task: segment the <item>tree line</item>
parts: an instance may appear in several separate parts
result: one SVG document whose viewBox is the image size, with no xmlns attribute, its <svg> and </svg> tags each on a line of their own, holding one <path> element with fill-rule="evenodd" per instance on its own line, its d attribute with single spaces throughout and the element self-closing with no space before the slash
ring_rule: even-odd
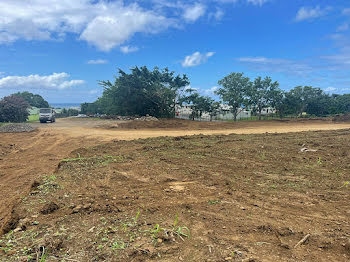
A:
<svg viewBox="0 0 350 262">
<path fill-rule="evenodd" d="M 93 113 L 123 115 L 150 115 L 158 117 L 174 117 L 176 105 L 188 105 L 192 110 L 191 119 L 200 117 L 206 112 L 212 117 L 220 111 L 220 104 L 229 105 L 235 121 L 242 108 L 250 110 L 261 119 L 263 109 L 269 107 L 274 108 L 280 117 L 291 116 L 300 117 L 304 113 L 315 116 L 325 116 L 350 112 L 350 94 L 340 95 L 335 94 L 329 95 L 319 88 L 308 86 L 298 86 L 288 91 L 283 91 L 277 81 L 273 81 L 270 77 L 258 77 L 253 80 L 241 73 L 232 73 L 218 81 L 219 88 L 214 93 L 220 97 L 220 101 L 216 101 L 210 97 L 201 95 L 193 89 L 188 88 L 190 81 L 186 75 L 178 75 L 166 68 L 161 70 L 156 67 L 150 71 L 146 66 L 132 68 L 130 74 L 119 69 L 118 73 L 113 82 L 108 80 L 98 82 L 104 89 L 102 96 L 92 103 L 81 103 L 81 112 L 86 114 Z"/>
</svg>

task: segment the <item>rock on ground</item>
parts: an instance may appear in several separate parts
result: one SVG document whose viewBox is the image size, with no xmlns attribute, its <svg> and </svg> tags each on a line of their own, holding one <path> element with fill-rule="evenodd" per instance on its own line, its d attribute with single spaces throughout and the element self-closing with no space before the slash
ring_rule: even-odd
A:
<svg viewBox="0 0 350 262">
<path fill-rule="evenodd" d="M 8 124 L 0 126 L 0 133 L 12 133 L 27 132 L 31 132 L 35 130 L 36 128 L 29 124 L 25 123 L 17 123 L 15 124 Z"/>
</svg>

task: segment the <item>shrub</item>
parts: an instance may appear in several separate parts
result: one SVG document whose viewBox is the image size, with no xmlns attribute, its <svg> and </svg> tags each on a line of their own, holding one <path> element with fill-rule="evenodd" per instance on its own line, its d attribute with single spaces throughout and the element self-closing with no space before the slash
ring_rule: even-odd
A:
<svg viewBox="0 0 350 262">
<path fill-rule="evenodd" d="M 30 106 L 23 98 L 15 95 L 11 95 L 6 97 L 5 97 L 0 100 L 0 122 L 25 122 L 27 119 L 29 115 L 28 109 Z"/>
</svg>

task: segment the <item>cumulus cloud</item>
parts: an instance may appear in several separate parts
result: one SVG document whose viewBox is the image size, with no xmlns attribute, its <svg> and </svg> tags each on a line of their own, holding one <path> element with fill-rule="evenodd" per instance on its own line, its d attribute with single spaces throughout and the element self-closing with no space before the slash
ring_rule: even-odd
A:
<svg viewBox="0 0 350 262">
<path fill-rule="evenodd" d="M 200 52 L 196 52 L 191 55 L 187 56 L 186 56 L 182 63 L 182 66 L 185 67 L 192 67 L 197 66 L 201 64 L 206 62 L 208 59 L 209 58 L 215 54 L 215 52 L 208 52 L 205 54 L 201 54 Z"/>
<path fill-rule="evenodd" d="M 215 90 L 216 92 L 219 88 L 216 86 L 212 86 L 214 87 L 204 90 L 204 93 L 208 95 L 214 95 L 215 94 Z"/>
<path fill-rule="evenodd" d="M 327 7 L 323 9 L 319 6 L 315 6 L 317 7 L 301 7 L 298 11 L 295 18 L 295 21 L 299 22 L 301 21 L 313 19 L 326 15 L 331 8 L 329 7 Z"/>
<path fill-rule="evenodd" d="M 108 62 L 108 60 L 101 59 L 98 59 L 94 60 L 90 60 L 86 63 L 89 64 L 107 64 Z"/>
<path fill-rule="evenodd" d="M 128 46 L 121 46 L 120 48 L 121 52 L 126 54 L 129 53 L 136 52 L 140 49 L 138 47 Z"/>
<path fill-rule="evenodd" d="M 188 22 L 193 22 L 195 21 L 205 14 L 206 10 L 206 6 L 200 3 L 195 3 L 194 5 L 190 5 L 188 6 L 184 9 L 183 18 Z"/>
<path fill-rule="evenodd" d="M 155 34 L 172 27 L 178 28 L 187 23 L 192 23 L 205 15 L 208 8 L 206 4 L 212 1 L 218 4 L 232 3 L 238 1 L 244 2 L 255 5 L 261 5 L 269 0 L 195 0 L 189 1 L 179 0 L 175 1 L 165 0 L 150 0 L 151 4 L 146 4 L 147 1 L 130 1 L 116 0 L 112 1 L 102 0 L 20 0 L 0 0 L 0 44 L 5 44 L 20 40 L 42 40 L 63 39 L 68 34 L 78 35 L 78 39 L 83 40 L 103 51 L 108 51 L 125 43 L 138 33 Z M 209 15 L 219 21 L 225 13 L 220 9 L 214 9 Z"/>
<path fill-rule="evenodd" d="M 120 45 L 137 33 L 156 33 L 167 28 L 173 24 L 173 20 L 167 18 L 163 15 L 151 10 L 146 10 L 142 8 L 136 3 L 127 5 L 122 1 L 103 1 L 79 0 L 75 1 L 67 0 L 33 0 L 24 2 L 20 0 L 2 0 L 0 3 L 0 43 L 9 43 L 20 39 L 29 40 L 41 40 L 56 39 L 64 37 L 68 33 L 72 33 L 80 35 L 80 39 L 86 41 L 104 51 L 108 51 L 116 46 Z"/>
<path fill-rule="evenodd" d="M 84 84 L 86 82 L 82 80 L 69 80 L 70 75 L 64 72 L 60 73 L 53 73 L 52 75 L 42 76 L 36 74 L 27 76 L 7 76 L 0 78 L 0 89 L 63 89 L 72 87 Z"/>
</svg>

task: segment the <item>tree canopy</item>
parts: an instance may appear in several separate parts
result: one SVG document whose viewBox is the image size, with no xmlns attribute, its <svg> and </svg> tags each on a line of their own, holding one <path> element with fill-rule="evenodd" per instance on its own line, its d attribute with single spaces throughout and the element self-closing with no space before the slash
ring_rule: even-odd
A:
<svg viewBox="0 0 350 262">
<path fill-rule="evenodd" d="M 99 108 L 103 113 L 125 115 L 145 115 L 147 114 L 158 117 L 174 117 L 176 101 L 180 92 L 185 86 L 189 85 L 189 81 L 186 75 L 175 75 L 175 72 L 171 71 L 167 68 L 161 70 L 157 67 L 150 71 L 146 66 L 131 68 L 131 73 L 127 73 L 119 69 L 118 74 L 113 83 L 108 80 L 98 82 L 104 89 L 102 97 L 97 100 L 95 109 Z"/>
<path fill-rule="evenodd" d="M 245 78 L 243 73 L 232 73 L 217 82 L 222 87 L 218 89 L 215 93 L 221 97 L 224 103 L 227 103 L 232 108 L 232 112 L 234 116 L 234 120 L 236 121 L 238 113 L 239 113 L 239 109 L 242 105 L 247 103 L 247 99 L 248 91 L 251 87 L 252 84 L 247 76 Z"/>
<path fill-rule="evenodd" d="M 166 68 L 161 70 L 156 67 L 151 70 L 144 66 L 132 68 L 129 73 L 119 69 L 113 81 L 100 81 L 99 84 L 104 88 L 103 95 L 94 102 L 81 104 L 81 112 L 86 114 L 91 113 L 98 113 L 114 115 L 152 115 L 158 117 L 174 117 L 176 104 L 185 104 L 191 107 L 192 111 L 191 119 L 201 118 L 204 113 L 208 113 L 210 118 L 220 111 L 221 103 L 228 105 L 233 115 L 233 119 L 237 121 L 237 116 L 243 108 L 250 110 L 261 119 L 263 109 L 270 107 L 274 108 L 276 113 L 281 117 L 286 115 L 301 117 L 305 112 L 309 115 L 322 116 L 350 112 L 350 94 L 340 95 L 328 95 L 319 88 L 308 86 L 298 86 L 288 91 L 284 91 L 279 88 L 279 83 L 267 76 L 263 78 L 259 76 L 252 81 L 242 73 L 232 73 L 217 82 L 221 87 L 214 93 L 220 97 L 221 101 L 215 101 L 211 97 L 203 96 L 194 89 L 188 88 L 190 82 L 186 75 L 178 75 Z"/>
<path fill-rule="evenodd" d="M 49 107 L 49 103 L 41 96 L 37 94 L 29 93 L 31 92 L 23 91 L 25 92 L 20 92 L 13 94 L 20 97 L 21 97 L 26 101 L 28 102 L 30 106 L 40 108 L 47 108 Z"/>
</svg>

